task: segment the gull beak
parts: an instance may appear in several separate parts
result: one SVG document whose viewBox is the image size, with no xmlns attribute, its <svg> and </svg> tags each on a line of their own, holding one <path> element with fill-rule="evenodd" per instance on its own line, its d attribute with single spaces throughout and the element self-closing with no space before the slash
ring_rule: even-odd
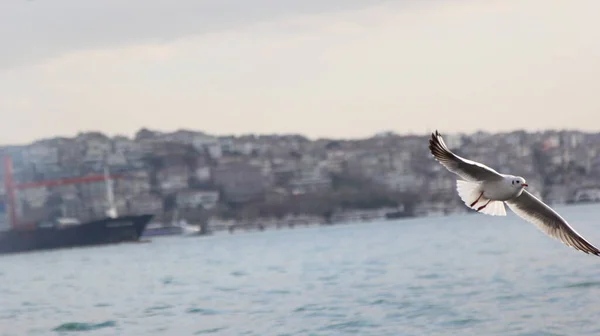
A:
<svg viewBox="0 0 600 336">
<path fill-rule="evenodd" d="M 528 187 L 528 184 L 527 183 L 523 183 L 522 186 L 524 187 Z"/>
</svg>

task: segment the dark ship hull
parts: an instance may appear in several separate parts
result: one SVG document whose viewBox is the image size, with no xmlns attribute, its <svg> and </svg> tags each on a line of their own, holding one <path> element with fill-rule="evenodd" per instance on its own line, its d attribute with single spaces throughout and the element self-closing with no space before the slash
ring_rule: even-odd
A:
<svg viewBox="0 0 600 336">
<path fill-rule="evenodd" d="M 29 230 L 13 229 L 4 232 L 0 232 L 0 254 L 73 247 L 108 244 L 138 241 L 145 229 L 147 225 L 154 216 L 150 214 L 145 215 L 129 216 L 122 216 L 115 218 L 108 217 L 76 225 L 60 227 L 39 227 Z"/>
</svg>

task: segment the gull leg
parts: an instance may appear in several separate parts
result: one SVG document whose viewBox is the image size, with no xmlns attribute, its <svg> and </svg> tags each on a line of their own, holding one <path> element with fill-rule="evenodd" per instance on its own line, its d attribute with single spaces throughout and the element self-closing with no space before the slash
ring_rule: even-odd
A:
<svg viewBox="0 0 600 336">
<path fill-rule="evenodd" d="M 470 206 L 473 207 L 479 200 L 483 195 L 483 192 L 481 192 L 481 193 L 477 199 L 472 203 L 471 204 Z"/>
<path fill-rule="evenodd" d="M 478 211 L 479 211 L 486 207 L 491 201 L 491 199 L 487 201 L 485 205 L 484 203 L 484 205 L 479 207 L 477 210 Z"/>
</svg>

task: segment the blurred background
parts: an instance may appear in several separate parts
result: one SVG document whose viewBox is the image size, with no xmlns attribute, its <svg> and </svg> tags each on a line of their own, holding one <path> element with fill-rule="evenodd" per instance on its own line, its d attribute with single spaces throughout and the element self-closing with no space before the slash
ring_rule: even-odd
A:
<svg viewBox="0 0 600 336">
<path fill-rule="evenodd" d="M 0 4 L 0 157 L 2 161 L 0 197 L 0 335 L 51 335 L 72 331 L 100 335 L 242 335 L 588 335 L 599 334 L 600 269 L 595 258 L 565 246 L 511 213 L 501 218 L 472 213 L 456 195 L 456 177 L 433 159 L 427 147 L 431 132 L 439 130 L 452 151 L 502 172 L 526 177 L 531 192 L 552 206 L 594 245 L 600 244 L 597 220 L 600 210 L 600 103 L 597 99 L 600 49 L 600 22 L 595 20 L 600 4 L 594 1 L 488 0 L 392 0 L 388 1 L 146 0 L 87 2 L 69 0 L 11 0 Z"/>
</svg>

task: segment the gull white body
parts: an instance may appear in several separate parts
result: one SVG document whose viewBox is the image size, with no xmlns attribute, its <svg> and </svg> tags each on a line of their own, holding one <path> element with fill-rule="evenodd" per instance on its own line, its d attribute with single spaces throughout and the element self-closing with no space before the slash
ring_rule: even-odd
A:
<svg viewBox="0 0 600 336">
<path fill-rule="evenodd" d="M 525 180 L 521 177 L 510 175 L 499 174 L 488 180 L 478 181 L 473 181 L 457 180 L 457 191 L 460 197 L 468 207 L 485 214 L 495 216 L 506 216 L 506 212 L 504 202 L 516 199 L 523 193 L 524 189 L 527 185 Z"/>
<path fill-rule="evenodd" d="M 502 180 L 492 181 L 485 181 L 480 184 L 480 189 L 483 193 L 483 197 L 495 201 L 506 201 L 520 196 L 524 190 L 524 187 L 515 187 L 515 185 L 510 183 L 518 178 L 516 176 L 508 175 L 504 175 Z"/>
</svg>

